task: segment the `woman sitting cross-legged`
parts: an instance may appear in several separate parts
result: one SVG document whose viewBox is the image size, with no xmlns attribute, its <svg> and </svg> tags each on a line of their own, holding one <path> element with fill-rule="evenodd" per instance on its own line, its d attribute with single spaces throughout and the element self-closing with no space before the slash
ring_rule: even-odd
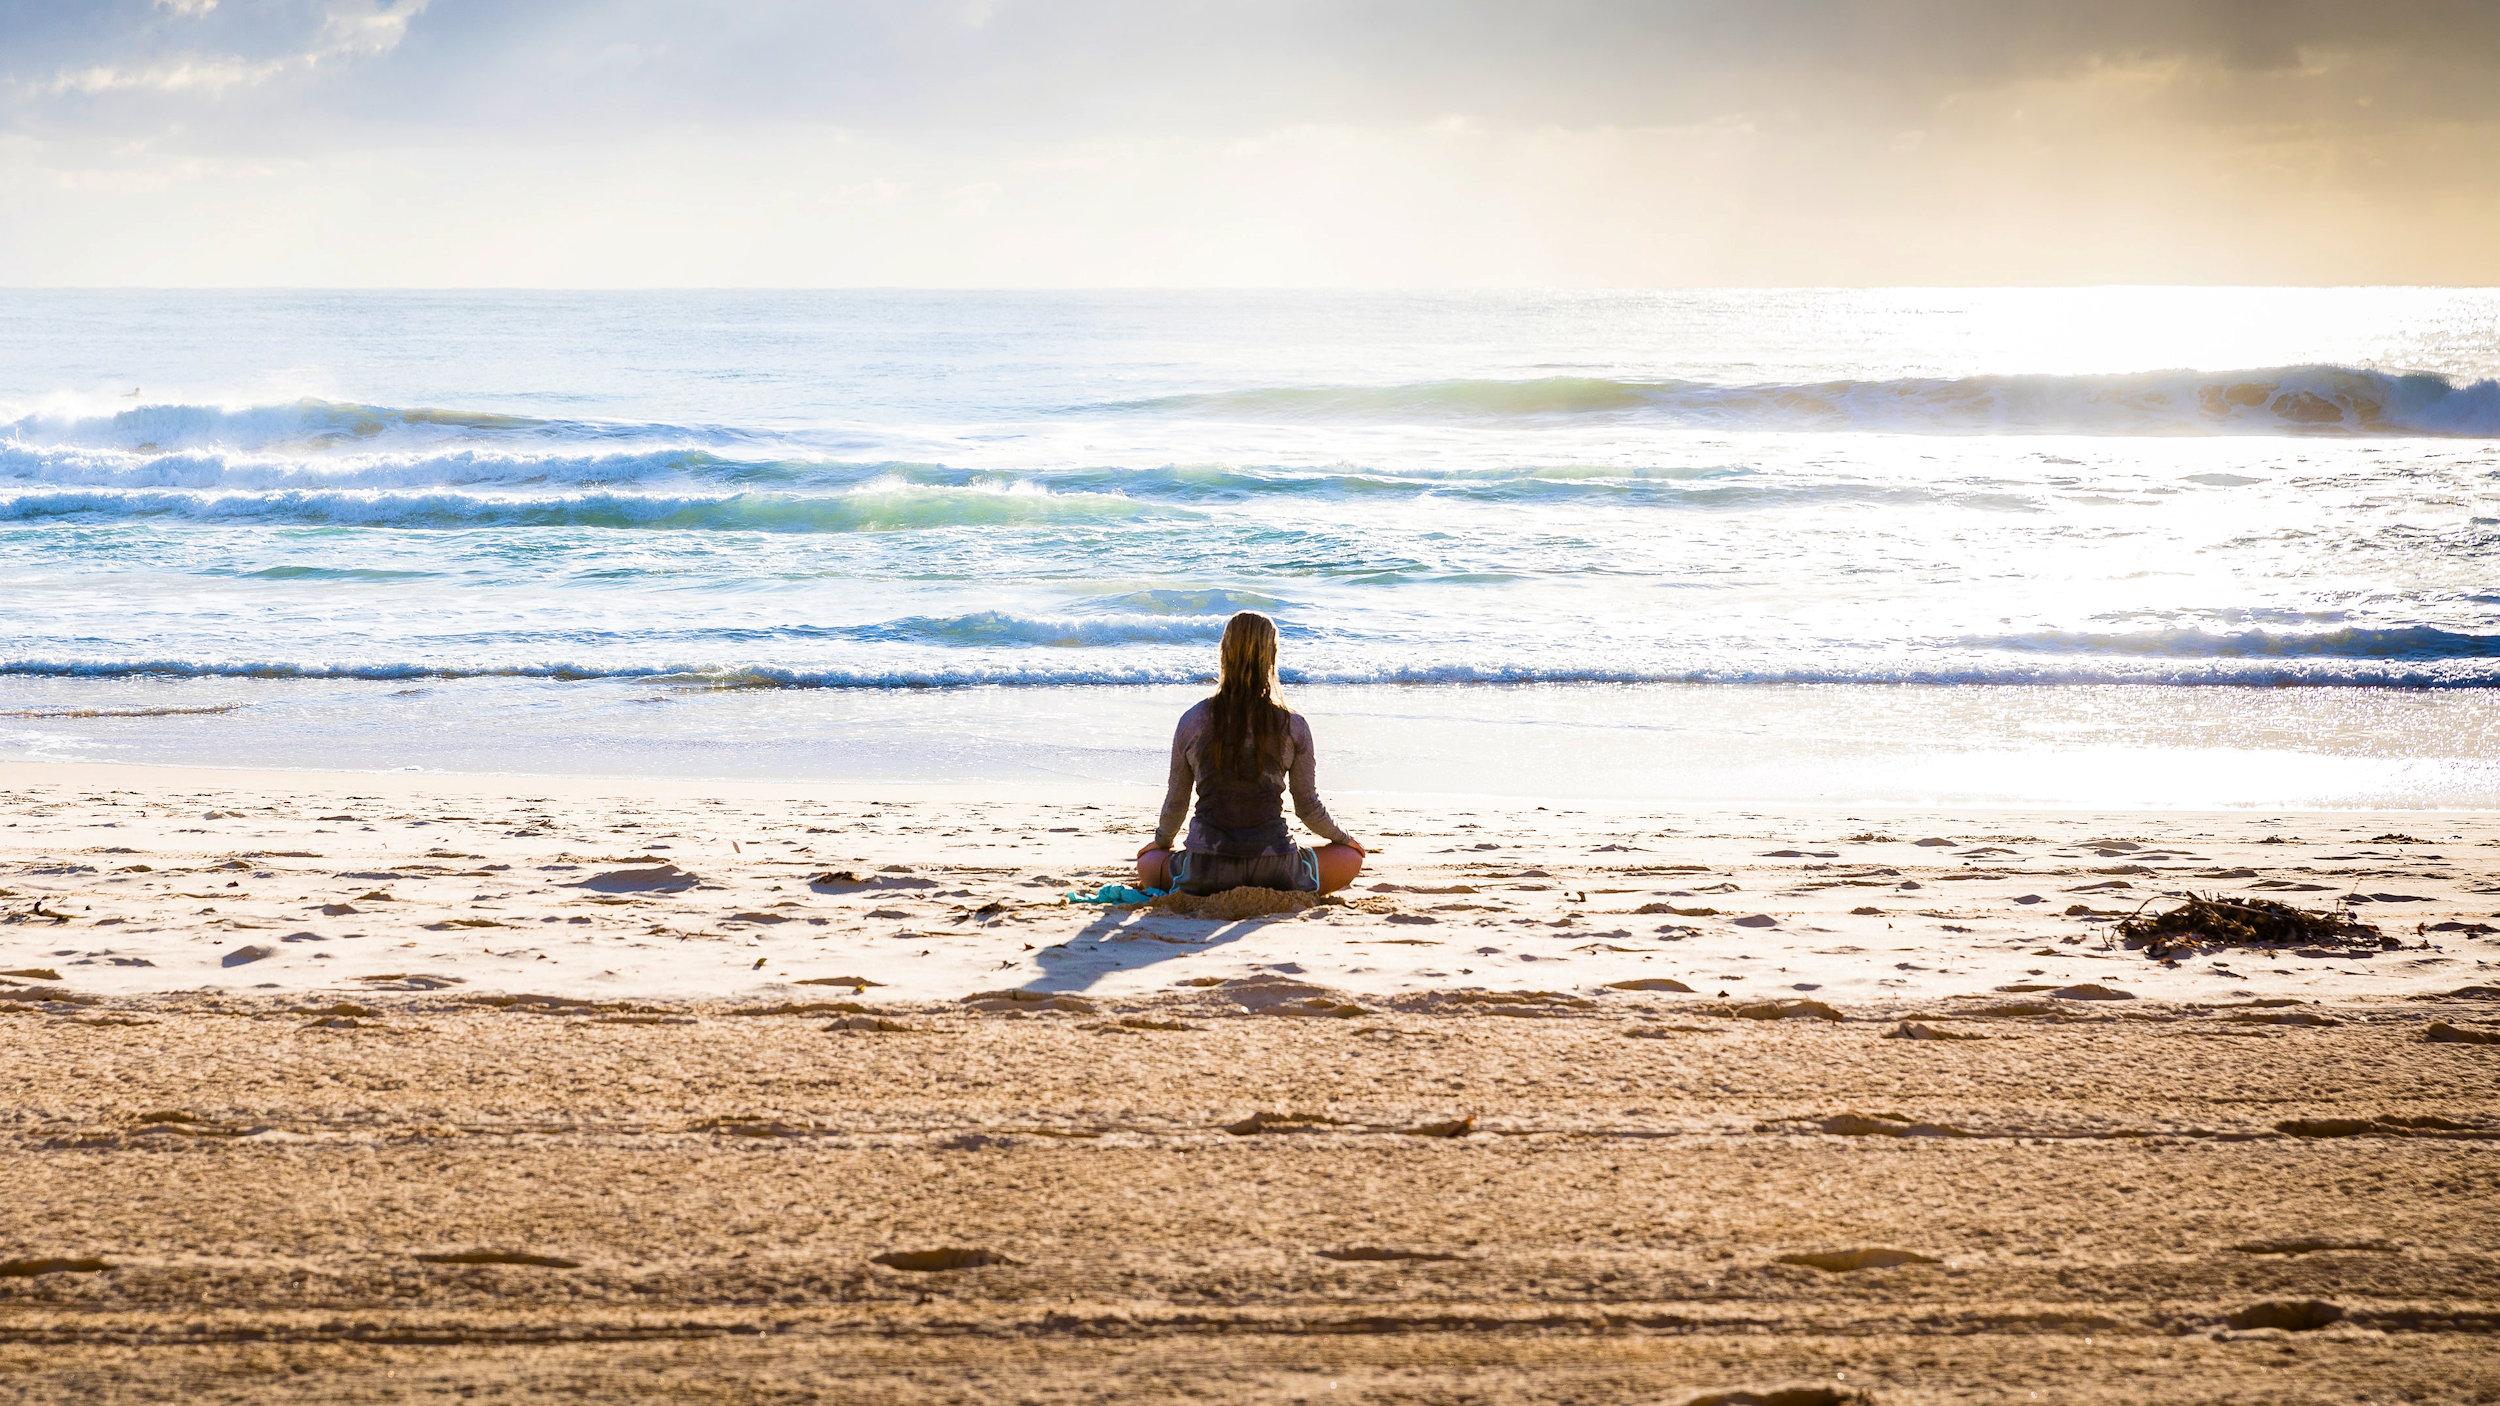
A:
<svg viewBox="0 0 2500 1406">
<path fill-rule="evenodd" d="M 1222 638 L 1218 690 L 1182 714 L 1172 743 L 1167 790 L 1154 840 L 1136 855 L 1140 885 L 1204 895 L 1244 886 L 1327 893 L 1343 888 L 1357 876 L 1368 851 L 1334 822 L 1315 791 L 1315 752 L 1308 723 L 1278 700 L 1276 678 L 1277 628 L 1271 619 L 1253 611 L 1233 615 Z M 1283 817 L 1283 795 L 1290 784 L 1295 812 L 1309 829 L 1333 843 L 1315 849 L 1296 845 Z M 1190 810 L 1193 785 L 1196 801 L 1184 845 L 1175 853 L 1183 818 Z"/>
</svg>

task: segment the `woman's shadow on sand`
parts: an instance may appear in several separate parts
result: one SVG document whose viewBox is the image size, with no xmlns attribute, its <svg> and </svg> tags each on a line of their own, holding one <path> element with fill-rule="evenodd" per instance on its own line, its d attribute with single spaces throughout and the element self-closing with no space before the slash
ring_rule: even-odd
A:
<svg viewBox="0 0 2500 1406">
<path fill-rule="evenodd" d="M 1037 995 L 1083 993 L 1108 976 L 1190 956 L 1240 940 L 1263 925 L 1299 916 L 1289 913 L 1227 921 L 1191 919 L 1152 912 L 1142 907 L 1106 908 L 1070 938 L 1040 949 L 1035 955 L 1041 971 L 1017 989 Z"/>
</svg>

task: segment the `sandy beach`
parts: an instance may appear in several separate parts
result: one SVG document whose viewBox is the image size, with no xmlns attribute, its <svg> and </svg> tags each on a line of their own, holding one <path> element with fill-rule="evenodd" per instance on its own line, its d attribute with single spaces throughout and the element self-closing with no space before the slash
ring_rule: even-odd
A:
<svg viewBox="0 0 2500 1406">
<path fill-rule="evenodd" d="M 461 0 L 0 2 L 0 1406 L 520 1403 L 1381 1403 L 1396 1406 L 2500 1406 L 2500 239 L 2500 0 L 2380 4 L 1632 3 L 465 3 Z"/>
<path fill-rule="evenodd" d="M 1262 920 L 1067 906 L 1060 894 L 1110 881 L 1147 820 L 1139 797 L 14 765 L 0 807 L 0 1054 L 11 1189 L 0 1209 L 0 1399 L 508 1399 L 1273 1400 L 2499 1400 L 2500 823 L 2459 813 L 2038 813 L 1579 807 L 1346 796 L 1384 852 L 1342 900 Z M 2111 939 L 2116 917 L 2190 891 L 2349 907 L 2386 938 L 2367 952 L 2230 951 L 2163 963 Z"/>
</svg>

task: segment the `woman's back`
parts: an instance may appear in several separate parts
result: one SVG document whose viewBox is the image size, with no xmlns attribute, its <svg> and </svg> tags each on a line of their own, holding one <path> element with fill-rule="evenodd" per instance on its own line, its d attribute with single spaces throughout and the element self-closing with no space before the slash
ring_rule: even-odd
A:
<svg viewBox="0 0 2500 1406">
<path fill-rule="evenodd" d="M 1310 736 L 1310 726 L 1296 713 L 1286 713 L 1273 747 L 1252 749 L 1249 756 L 1229 756 L 1219 767 L 1215 752 L 1215 699 L 1205 698 L 1181 717 L 1174 744 L 1189 757 L 1190 771 L 1198 782 L 1198 822 L 1227 831 L 1241 831 L 1285 824 L 1285 782 L 1293 769 L 1296 740 Z"/>
<path fill-rule="evenodd" d="M 1283 886 L 1318 887 L 1330 876 L 1341 886 L 1359 867 L 1361 848 L 1331 817 L 1317 794 L 1315 749 L 1308 721 L 1282 705 L 1275 693 L 1275 626 L 1264 617 L 1246 611 L 1227 624 L 1218 692 L 1186 709 L 1177 724 L 1171 746 L 1165 798 L 1153 842 L 1140 855 L 1170 852 L 1233 861 L 1287 858 L 1308 872 L 1309 882 Z M 1345 852 L 1325 866 L 1296 845 L 1283 813 L 1286 794 L 1304 825 Z M 1233 882 L 1264 882 L 1265 869 L 1254 865 Z M 1231 868 L 1197 866 L 1205 882 Z M 1185 841 L 1180 830 L 1185 815 L 1189 821 Z"/>
</svg>

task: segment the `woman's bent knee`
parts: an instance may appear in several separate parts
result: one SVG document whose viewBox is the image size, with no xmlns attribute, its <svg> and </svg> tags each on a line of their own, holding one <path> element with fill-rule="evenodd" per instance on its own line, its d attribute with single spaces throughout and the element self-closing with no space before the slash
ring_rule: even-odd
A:
<svg viewBox="0 0 2500 1406">
<path fill-rule="evenodd" d="M 1322 893 L 1334 892 L 1351 884 L 1361 871 L 1364 858 L 1362 851 L 1346 845 L 1329 845 L 1314 852 L 1319 876 L 1319 886 Z"/>
<path fill-rule="evenodd" d="M 1140 888 L 1160 889 L 1169 887 L 1171 851 L 1162 849 L 1150 849 L 1137 856 L 1136 866 Z"/>
</svg>

